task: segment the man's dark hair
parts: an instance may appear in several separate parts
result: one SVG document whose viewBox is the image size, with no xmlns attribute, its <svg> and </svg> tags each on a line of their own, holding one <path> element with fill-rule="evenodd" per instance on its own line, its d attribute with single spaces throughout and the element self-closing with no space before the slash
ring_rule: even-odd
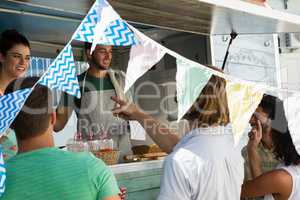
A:
<svg viewBox="0 0 300 200">
<path fill-rule="evenodd" d="M 0 42 L 0 53 L 4 55 L 6 55 L 8 51 L 16 45 L 21 44 L 29 48 L 30 48 L 30 46 L 29 42 L 25 36 L 21 34 L 16 30 L 14 29 L 9 29 L 11 30 L 7 30 L 1 33 Z"/>
<path fill-rule="evenodd" d="M 50 117 L 52 110 L 52 100 L 51 91 L 46 87 L 42 85 L 37 84 L 26 101 L 24 106 L 11 125 L 11 128 L 15 130 L 17 139 L 22 140 L 28 139 L 42 134 L 48 129 Z M 32 77 L 28 78 L 24 78 L 18 79 L 10 83 L 6 90 L 5 89 L 5 94 L 11 93 L 21 89 L 32 88 L 39 79 L 38 77 Z"/>
</svg>

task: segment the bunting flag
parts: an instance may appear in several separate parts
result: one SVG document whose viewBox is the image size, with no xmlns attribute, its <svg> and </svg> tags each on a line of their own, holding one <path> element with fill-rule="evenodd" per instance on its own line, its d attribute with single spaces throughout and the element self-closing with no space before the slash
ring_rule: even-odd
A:
<svg viewBox="0 0 300 200">
<path fill-rule="evenodd" d="M 3 134 L 13 121 L 21 109 L 25 102 L 31 91 L 31 87 L 30 89 L 24 89 L 13 92 L 3 96 L 0 96 L 0 133 Z"/>
<path fill-rule="evenodd" d="M 288 126 L 293 142 L 294 145 L 299 155 L 300 153 L 300 136 L 299 132 L 300 128 L 300 106 L 299 104 L 300 100 L 300 96 L 292 96 L 287 98 L 283 101 L 284 103 L 284 110 L 286 117 L 288 121 Z"/>
<path fill-rule="evenodd" d="M 99 4 L 99 13 L 100 17 L 98 23 L 96 24 L 95 33 L 93 39 L 91 51 L 92 52 L 95 48 L 97 44 L 108 45 L 113 45 L 110 40 L 106 37 L 106 31 L 108 34 L 109 25 L 118 20 L 121 20 L 121 18 L 118 13 L 114 10 L 106 0 L 101 0 L 101 1 Z"/>
<path fill-rule="evenodd" d="M 0 197 L 4 194 L 5 188 L 6 173 L 5 164 L 4 166 L 3 150 L 1 146 L 0 149 Z"/>
<path fill-rule="evenodd" d="M 101 9 L 103 8 L 103 4 L 105 4 L 101 1 L 99 0 L 94 3 L 94 4 L 91 8 L 88 13 L 79 26 L 77 30 L 74 34 L 72 39 L 79 40 L 79 41 L 88 42 L 92 43 L 95 33 L 95 29 L 98 21 L 100 21 L 101 15 Z"/>
<path fill-rule="evenodd" d="M 116 21 L 111 22 L 107 28 L 104 33 L 106 41 L 100 43 L 108 44 L 116 46 L 126 46 L 135 45 L 139 42 L 138 41 L 134 34 L 129 28 L 125 22 L 121 19 L 114 20 Z"/>
<path fill-rule="evenodd" d="M 152 40 L 136 29 L 128 24 L 128 25 L 135 34 L 138 40 L 138 44 L 131 47 L 130 54 L 126 76 L 125 88 L 124 90 L 126 93 L 135 82 L 137 80 L 150 69 L 158 62 L 160 61 L 165 54 L 166 53 L 165 49 L 161 45 L 156 42 Z"/>
<path fill-rule="evenodd" d="M 177 59 L 177 63 L 176 84 L 177 91 L 178 111 L 178 121 L 182 118 L 187 111 L 188 111 L 199 96 L 202 90 L 206 85 L 210 78 L 211 78 L 212 74 L 211 72 L 205 69 L 207 67 L 201 66 L 202 65 L 196 63 L 186 62 L 180 59 Z"/>
<path fill-rule="evenodd" d="M 235 145 L 236 143 L 237 145 L 245 130 L 248 125 L 250 119 L 252 115 L 258 106 L 263 96 L 264 92 L 262 88 L 253 85 L 249 85 L 244 83 L 229 81 L 227 79 L 226 87 L 226 91 L 230 116 L 230 120 L 232 125 L 232 129 L 234 134 Z"/>
<path fill-rule="evenodd" d="M 59 55 L 53 62 L 50 66 L 47 71 L 41 78 L 38 83 L 46 86 L 52 89 L 58 89 L 65 92 L 78 98 L 80 98 L 80 90 L 78 80 L 76 75 L 76 71 L 72 50 L 71 45 L 68 45 L 63 49 Z"/>
</svg>

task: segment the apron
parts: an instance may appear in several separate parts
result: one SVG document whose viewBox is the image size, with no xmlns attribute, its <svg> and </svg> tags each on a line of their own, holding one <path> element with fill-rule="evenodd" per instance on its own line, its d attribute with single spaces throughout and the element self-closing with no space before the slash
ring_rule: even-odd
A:
<svg viewBox="0 0 300 200">
<path fill-rule="evenodd" d="M 81 100 L 81 105 L 77 115 L 78 119 L 77 126 L 77 130 L 82 134 L 83 140 L 87 140 L 91 132 L 95 139 L 99 139 L 107 137 L 113 139 L 114 143 L 114 149 L 120 150 L 119 162 L 122 162 L 124 155 L 132 154 L 130 141 L 129 136 L 128 122 L 120 118 L 114 117 L 111 111 L 115 106 L 115 102 L 111 100 L 111 96 L 116 96 L 119 91 L 113 90 L 89 91 L 85 91 L 86 78 L 87 72 L 84 77 L 83 84 L 83 88 Z M 112 81 L 115 89 L 116 81 Z M 111 72 L 110 75 L 111 80 L 116 77 L 111 77 Z"/>
</svg>

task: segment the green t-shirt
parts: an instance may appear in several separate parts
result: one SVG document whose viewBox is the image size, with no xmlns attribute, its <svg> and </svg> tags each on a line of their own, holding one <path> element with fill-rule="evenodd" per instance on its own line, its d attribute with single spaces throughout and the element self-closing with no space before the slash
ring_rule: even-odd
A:
<svg viewBox="0 0 300 200">
<path fill-rule="evenodd" d="M 25 153 L 19 154 L 9 160 L 6 164 L 7 173 L 6 186 L 6 190 L 1 200 L 42 200 L 56 200 L 60 199 L 69 200 L 100 200 L 107 197 L 118 195 L 119 191 L 117 183 L 114 176 L 109 168 L 102 161 L 87 153 L 76 153 L 64 151 L 54 148 L 45 148 Z"/>
<path fill-rule="evenodd" d="M 78 76 L 78 82 L 79 80 L 81 94 L 83 94 L 83 90 L 84 92 L 97 91 L 110 90 L 114 90 L 114 87 L 111 81 L 109 76 L 107 76 L 103 78 L 99 78 L 86 74 L 88 72 L 86 71 Z M 63 95 L 60 104 L 61 105 L 68 107 L 74 107 L 76 112 L 77 112 L 78 109 L 80 109 L 81 99 L 79 99 L 73 96 L 63 93 Z M 86 75 L 85 85 L 84 83 L 83 83 L 85 75 L 85 73 Z M 83 87 L 84 85 L 84 89 Z"/>
</svg>

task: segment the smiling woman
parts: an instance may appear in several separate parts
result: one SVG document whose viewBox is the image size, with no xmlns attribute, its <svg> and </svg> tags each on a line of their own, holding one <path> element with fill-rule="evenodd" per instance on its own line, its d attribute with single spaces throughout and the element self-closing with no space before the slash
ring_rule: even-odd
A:
<svg viewBox="0 0 300 200">
<path fill-rule="evenodd" d="M 15 30 L 8 30 L 1 33 L 0 44 L 0 72 L 1 70 L 0 79 L 0 89 L 2 93 L 3 93 L 8 84 L 13 80 L 23 75 L 26 71 L 28 67 L 30 59 L 30 46 L 29 42 L 26 38 Z"/>
<path fill-rule="evenodd" d="M 3 95 L 4 92 L 9 83 L 15 79 L 22 76 L 26 73 L 30 60 L 30 46 L 29 42 L 26 37 L 21 34 L 15 30 L 6 30 L 1 34 L 0 41 L 0 95 Z M 0 139 L 0 143 L 4 151 L 4 159 L 7 159 L 12 156 L 15 155 L 17 150 L 16 145 L 16 140 L 13 131 L 9 129 Z"/>
</svg>

